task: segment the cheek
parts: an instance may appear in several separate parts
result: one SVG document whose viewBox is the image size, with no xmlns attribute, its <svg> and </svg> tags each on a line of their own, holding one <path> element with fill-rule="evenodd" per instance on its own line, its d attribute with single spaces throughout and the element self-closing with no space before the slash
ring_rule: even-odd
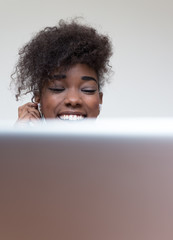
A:
<svg viewBox="0 0 173 240">
<path fill-rule="evenodd" d="M 99 97 L 94 97 L 96 98 L 93 98 L 89 100 L 88 100 L 87 104 L 89 109 L 88 108 L 89 112 L 89 115 L 93 116 L 91 117 L 96 117 L 99 113 Z"/>
<path fill-rule="evenodd" d="M 41 102 L 40 100 L 42 112 L 45 117 L 46 118 L 50 118 L 55 117 L 56 109 L 60 104 L 61 103 L 60 99 L 58 99 L 57 95 L 48 95 L 50 96 L 44 95 L 44 97 L 42 97 Z"/>
</svg>

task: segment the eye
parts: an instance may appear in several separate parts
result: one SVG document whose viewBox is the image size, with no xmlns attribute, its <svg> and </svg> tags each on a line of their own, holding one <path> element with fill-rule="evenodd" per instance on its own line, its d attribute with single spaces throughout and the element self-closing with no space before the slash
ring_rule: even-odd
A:
<svg viewBox="0 0 173 240">
<path fill-rule="evenodd" d="M 65 89 L 64 88 L 50 87 L 48 89 L 53 92 L 58 93 L 60 93 L 64 91 Z"/>
<path fill-rule="evenodd" d="M 89 94 L 94 94 L 96 91 L 96 89 L 91 89 L 85 88 L 81 90 L 83 92 Z"/>
</svg>

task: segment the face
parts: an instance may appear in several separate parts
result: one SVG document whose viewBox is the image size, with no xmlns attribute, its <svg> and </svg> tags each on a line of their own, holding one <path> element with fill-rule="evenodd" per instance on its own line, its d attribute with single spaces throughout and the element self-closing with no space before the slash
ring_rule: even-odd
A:
<svg viewBox="0 0 173 240">
<path fill-rule="evenodd" d="M 102 104 L 102 94 L 99 90 L 98 85 L 98 78 L 96 72 L 86 64 L 75 64 L 70 69 L 64 72 L 57 69 L 52 75 L 53 79 L 43 87 L 42 92 L 40 98 L 41 109 L 43 114 L 45 118 L 56 118 L 60 120 L 81 120 L 85 118 L 96 118 L 99 114 L 99 104 Z"/>
</svg>

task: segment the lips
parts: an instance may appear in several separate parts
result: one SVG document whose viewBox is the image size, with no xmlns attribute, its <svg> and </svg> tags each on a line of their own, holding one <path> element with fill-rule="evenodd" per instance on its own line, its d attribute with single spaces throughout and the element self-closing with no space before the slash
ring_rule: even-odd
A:
<svg viewBox="0 0 173 240">
<path fill-rule="evenodd" d="M 82 120 L 87 117 L 86 116 L 86 115 L 79 113 L 61 113 L 63 114 L 59 114 L 58 117 L 60 120 L 70 120 L 71 121 Z"/>
</svg>

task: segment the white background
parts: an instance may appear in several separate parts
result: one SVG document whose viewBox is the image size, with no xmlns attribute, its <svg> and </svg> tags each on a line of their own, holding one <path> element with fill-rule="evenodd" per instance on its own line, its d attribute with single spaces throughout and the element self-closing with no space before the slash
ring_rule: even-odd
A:
<svg viewBox="0 0 173 240">
<path fill-rule="evenodd" d="M 85 22 L 89 23 L 103 33 L 107 34 L 111 37 L 114 48 L 114 55 L 111 61 L 114 72 L 110 84 L 105 87 L 104 92 L 104 101 L 102 109 L 101 117 L 173 117 L 173 4 L 172 0 L 89 0 L 85 1 L 81 0 L 66 1 L 62 0 L 0 0 L 0 95 L 0 120 L 6 119 L 15 120 L 17 117 L 17 110 L 18 106 L 28 101 L 30 97 L 24 98 L 22 102 L 16 102 L 13 92 L 9 90 L 10 76 L 13 70 L 18 57 L 18 50 L 38 31 L 47 26 L 52 26 L 57 24 L 60 19 L 67 19 L 73 17 L 80 16 L 84 17 Z"/>
</svg>

